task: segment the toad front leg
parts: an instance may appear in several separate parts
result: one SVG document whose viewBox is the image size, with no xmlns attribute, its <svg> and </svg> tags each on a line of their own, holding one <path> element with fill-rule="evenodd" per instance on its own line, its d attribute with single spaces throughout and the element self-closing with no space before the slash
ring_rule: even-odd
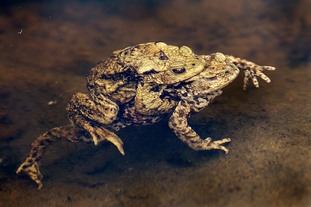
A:
<svg viewBox="0 0 311 207">
<path fill-rule="evenodd" d="M 185 143 L 194 150 L 198 151 L 203 150 L 207 150 L 216 149 L 223 150 L 226 154 L 228 153 L 228 149 L 221 145 L 229 142 L 232 140 L 229 138 L 225 138 L 221 140 L 215 141 L 211 141 L 213 140 L 209 137 L 205 139 L 201 139 L 199 135 L 188 125 L 187 120 L 191 111 L 191 106 L 184 102 L 179 102 L 179 103 L 175 109 L 175 110 L 169 120 L 169 126 L 178 137 Z"/>
</svg>

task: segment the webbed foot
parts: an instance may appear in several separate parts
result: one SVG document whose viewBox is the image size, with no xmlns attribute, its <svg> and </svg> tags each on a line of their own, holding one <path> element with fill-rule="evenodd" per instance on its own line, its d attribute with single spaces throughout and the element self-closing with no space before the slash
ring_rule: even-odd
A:
<svg viewBox="0 0 311 207">
<path fill-rule="evenodd" d="M 92 138 L 95 145 L 97 145 L 101 142 L 104 141 L 108 141 L 110 142 L 117 147 L 117 148 L 122 155 L 126 155 L 125 154 L 123 147 L 123 143 L 121 139 L 114 133 L 104 128 L 98 127 L 94 127 L 92 131 L 89 132 Z"/>
<path fill-rule="evenodd" d="M 40 171 L 39 168 L 39 166 L 37 162 L 31 164 L 31 163 L 26 160 L 21 166 L 17 169 L 16 174 L 25 174 L 31 178 L 32 180 L 38 184 L 38 190 L 42 189 L 43 185 L 42 182 L 43 176 Z"/>
</svg>

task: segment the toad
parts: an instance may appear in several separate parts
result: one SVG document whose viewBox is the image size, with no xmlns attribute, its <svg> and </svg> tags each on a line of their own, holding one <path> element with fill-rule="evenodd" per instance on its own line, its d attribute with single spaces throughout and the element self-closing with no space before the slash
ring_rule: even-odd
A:
<svg viewBox="0 0 311 207">
<path fill-rule="evenodd" d="M 103 141 L 107 141 L 116 146 L 120 153 L 124 156 L 123 141 L 114 133 L 122 128 L 132 125 L 144 125 L 156 123 L 166 116 L 170 114 L 169 126 L 181 140 L 194 150 L 221 150 L 228 154 L 228 150 L 223 144 L 230 142 L 230 137 L 214 141 L 210 137 L 203 139 L 188 125 L 187 120 L 191 113 L 199 111 L 208 105 L 213 99 L 221 94 L 221 90 L 235 79 L 241 69 L 245 74 L 243 90 L 245 90 L 251 80 L 255 86 L 259 88 L 258 77 L 269 83 L 270 79 L 262 71 L 268 71 L 276 69 L 270 66 L 261 66 L 249 61 L 220 53 L 216 53 L 208 55 L 197 55 L 187 46 L 176 46 L 168 45 L 163 42 L 151 42 L 137 45 L 113 52 L 112 56 L 101 62 L 91 69 L 87 79 L 88 94 L 82 93 L 74 94 L 67 107 L 68 116 L 71 121 L 70 125 L 52 128 L 37 138 L 32 144 L 32 148 L 24 163 L 17 169 L 17 174 L 25 173 L 38 184 L 38 190 L 43 187 L 42 181 L 43 177 L 39 169 L 39 164 L 46 147 L 53 142 L 60 140 L 66 140 L 72 142 L 90 142 L 96 145 Z"/>
</svg>

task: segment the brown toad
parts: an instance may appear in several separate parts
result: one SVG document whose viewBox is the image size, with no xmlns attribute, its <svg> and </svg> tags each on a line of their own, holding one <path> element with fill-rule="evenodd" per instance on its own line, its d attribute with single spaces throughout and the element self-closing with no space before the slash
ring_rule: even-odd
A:
<svg viewBox="0 0 311 207">
<path fill-rule="evenodd" d="M 241 69 L 245 71 L 244 88 L 251 79 L 255 86 L 259 87 L 257 76 L 270 83 L 270 79 L 261 72 L 265 70 L 275 70 L 269 66 L 260 66 L 248 61 L 219 53 L 208 55 L 196 55 L 186 46 L 179 47 L 168 45 L 162 42 L 151 42 L 115 51 L 111 57 L 92 68 L 87 79 L 89 94 L 78 93 L 73 96 L 67 107 L 68 115 L 73 124 L 65 126 L 53 128 L 40 136 L 33 142 L 31 151 L 22 165 L 18 168 L 17 173 L 25 173 L 42 188 L 42 175 L 39 170 L 39 162 L 47 146 L 54 141 L 63 139 L 72 142 L 92 142 L 96 145 L 102 141 L 109 141 L 117 147 L 120 153 L 124 155 L 123 144 L 121 140 L 114 132 L 120 129 L 133 124 L 152 124 L 158 122 L 166 115 L 171 114 L 169 125 L 176 135 L 193 149 L 198 150 L 220 149 L 227 153 L 228 151 L 222 144 L 230 142 L 229 138 L 212 142 L 211 138 L 203 139 L 186 123 L 191 112 L 197 112 L 208 105 L 212 99 L 221 94 L 221 89 L 234 80 Z"/>
</svg>

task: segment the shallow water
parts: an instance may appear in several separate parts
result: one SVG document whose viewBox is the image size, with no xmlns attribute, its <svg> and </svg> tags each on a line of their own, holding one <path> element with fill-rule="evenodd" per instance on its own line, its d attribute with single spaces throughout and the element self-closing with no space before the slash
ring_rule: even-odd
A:
<svg viewBox="0 0 311 207">
<path fill-rule="evenodd" d="M 309 12 L 311 4 L 308 0 L 291 1 L 270 0 L 238 1 L 222 0 L 140 1 L 110 1 L 19 1 L 2 1 L 0 12 L 0 193 L 0 206 L 183 206 L 311 206 L 311 60 L 311 16 Z M 273 80 L 269 85 L 261 81 L 259 90 L 251 87 L 246 92 L 242 91 L 242 76 L 234 81 L 214 103 L 204 110 L 190 118 L 189 123 L 203 137 L 211 136 L 215 139 L 231 137 L 233 141 L 228 146 L 231 152 L 227 155 L 217 151 L 194 152 L 176 138 L 167 125 L 167 119 L 152 126 L 128 127 L 117 134 L 123 139 L 126 153 L 125 158 L 110 144 L 104 143 L 96 147 L 90 144 L 59 142 L 49 147 L 40 166 L 44 177 L 44 188 L 38 192 L 34 183 L 25 177 L 15 175 L 16 170 L 30 150 L 30 144 L 40 134 L 53 127 L 68 124 L 65 108 L 68 101 L 74 92 L 86 92 L 86 76 L 90 68 L 100 60 L 107 58 L 113 51 L 134 44 L 159 40 L 175 45 L 188 45 L 198 54 L 209 54 L 217 51 L 248 59 L 262 65 L 276 66 L 277 71 L 265 73 Z"/>
</svg>

